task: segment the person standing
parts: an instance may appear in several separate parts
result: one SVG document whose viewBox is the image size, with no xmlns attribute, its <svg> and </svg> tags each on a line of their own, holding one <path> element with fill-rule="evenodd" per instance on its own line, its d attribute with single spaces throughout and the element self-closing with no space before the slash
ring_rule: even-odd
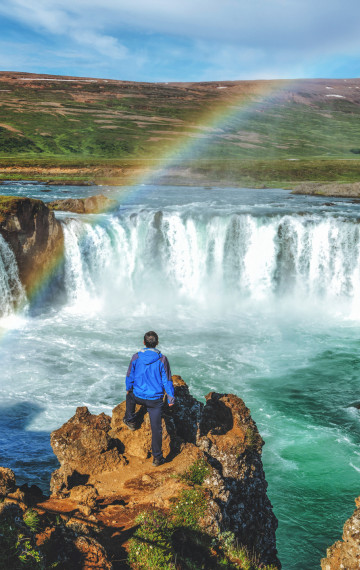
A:
<svg viewBox="0 0 360 570">
<path fill-rule="evenodd" d="M 164 463 L 162 452 L 162 413 L 164 402 L 164 394 L 166 393 L 170 407 L 174 404 L 175 396 L 170 367 L 168 359 L 155 347 L 159 344 L 158 334 L 152 330 L 144 334 L 144 343 L 145 347 L 133 355 L 129 365 L 126 377 L 126 409 L 123 421 L 128 428 L 134 431 L 137 427 L 135 410 L 136 404 L 144 405 L 149 413 L 152 435 L 152 445 L 153 465 L 158 466 Z"/>
</svg>

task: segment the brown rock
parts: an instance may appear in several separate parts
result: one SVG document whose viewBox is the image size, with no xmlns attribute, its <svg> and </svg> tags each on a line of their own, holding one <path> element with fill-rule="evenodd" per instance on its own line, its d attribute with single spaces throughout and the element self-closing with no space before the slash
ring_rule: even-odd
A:
<svg viewBox="0 0 360 570">
<path fill-rule="evenodd" d="M 90 512 L 96 505 L 96 501 L 98 497 L 98 493 L 96 489 L 91 485 L 78 485 L 80 486 L 73 487 L 70 492 L 70 499 L 73 500 L 82 505 L 84 505 L 90 508 Z"/>
<path fill-rule="evenodd" d="M 257 555 L 260 564 L 281 567 L 276 555 L 275 533 L 277 521 L 266 493 L 267 487 L 261 459 L 263 441 L 247 407 L 239 397 L 229 394 L 209 393 L 205 406 L 192 397 L 186 384 L 179 376 L 173 376 L 177 404 L 173 407 L 164 406 L 163 423 L 163 453 L 169 460 L 163 465 L 154 468 L 146 458 L 151 454 L 151 430 L 148 415 L 142 407 L 137 408 L 139 429 L 132 431 L 123 424 L 125 401 L 115 407 L 111 418 L 105 414 L 93 415 L 85 407 L 77 409 L 75 416 L 50 436 L 52 445 L 62 467 L 52 476 L 52 491 L 71 493 L 69 498 L 77 501 L 84 515 L 88 516 L 97 497 L 88 491 L 87 482 L 94 483 L 100 496 L 102 508 L 97 512 L 97 516 L 111 526 L 131 528 L 139 511 L 148 508 L 169 509 L 174 500 L 188 484 L 182 475 L 199 459 L 209 465 L 203 486 L 207 499 L 207 508 L 201 523 L 203 531 L 214 538 L 226 530 L 232 531 L 238 542 Z"/>
<path fill-rule="evenodd" d="M 1 196 L 0 201 L 0 233 L 12 248 L 19 268 L 20 279 L 29 295 L 44 278 L 51 276 L 57 270 L 59 262 L 62 258 L 64 250 L 64 240 L 62 228 L 60 222 L 55 219 L 54 215 L 42 201 L 28 198 L 11 197 Z"/>
<path fill-rule="evenodd" d="M 137 419 L 137 423 L 140 428 L 135 431 L 131 431 L 123 422 L 123 418 L 125 414 L 126 403 L 123 402 L 114 408 L 111 420 L 111 431 L 109 435 L 120 440 L 124 448 L 124 453 L 127 457 L 131 456 L 145 459 L 151 457 L 151 430 L 150 419 L 144 408 L 140 406 L 136 406 Z M 170 453 L 170 436 L 167 430 L 166 421 L 162 418 L 163 439 L 162 443 L 163 455 L 166 458 Z"/>
<path fill-rule="evenodd" d="M 5 496 L 14 491 L 16 487 L 16 481 L 14 472 L 10 468 L 0 467 L 0 496 Z"/>
<path fill-rule="evenodd" d="M 74 543 L 75 547 L 81 555 L 82 561 L 82 570 L 88 570 L 96 568 L 100 570 L 112 570 L 113 567 L 111 563 L 108 559 L 105 550 L 101 544 L 93 538 L 86 536 L 79 536 Z"/>
<path fill-rule="evenodd" d="M 231 529 L 239 543 L 245 545 L 249 550 L 258 553 L 261 564 L 275 564 L 279 568 L 280 564 L 276 556 L 275 532 L 277 527 L 277 520 L 272 511 L 272 506 L 266 494 L 267 485 L 261 459 L 261 451 L 264 443 L 250 414 L 249 410 L 241 399 L 235 395 L 211 393 L 206 396 L 207 401 L 201 416 L 199 434 L 197 444 L 207 455 L 213 470 L 206 483 L 210 493 L 208 509 L 203 522 L 208 533 L 215 536 L 224 528 Z"/>
<path fill-rule="evenodd" d="M 343 541 L 337 541 L 334 545 L 327 549 L 327 557 L 321 560 L 321 566 L 322 570 L 358 570 L 360 567 L 360 496 L 355 501 L 357 507 L 353 514 L 346 522 L 343 529 Z"/>
<path fill-rule="evenodd" d="M 50 439 L 53 450 L 59 461 L 61 466 L 52 476 L 51 489 L 53 493 L 58 493 L 78 485 L 87 483 L 90 475 L 99 472 L 115 470 L 125 461 L 121 454 L 118 446 L 121 442 L 117 442 L 109 435 L 110 427 L 110 417 L 104 414 L 92 415 L 86 407 L 79 407 L 73 417 L 59 429 L 53 432 Z"/>
<path fill-rule="evenodd" d="M 70 211 L 70 212 L 82 214 L 95 214 L 105 212 L 115 208 L 118 203 L 116 200 L 110 199 L 102 195 L 97 195 L 85 198 L 71 198 L 56 200 L 48 203 L 47 206 L 52 210 Z"/>
</svg>

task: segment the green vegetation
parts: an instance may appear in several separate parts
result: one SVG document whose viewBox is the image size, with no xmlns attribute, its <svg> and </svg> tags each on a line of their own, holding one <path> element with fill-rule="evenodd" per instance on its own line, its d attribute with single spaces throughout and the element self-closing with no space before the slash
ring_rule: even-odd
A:
<svg viewBox="0 0 360 570">
<path fill-rule="evenodd" d="M 37 548 L 35 547 L 34 542 L 30 534 L 29 535 L 20 531 L 19 527 L 5 521 L 0 523 L 0 570 L 13 570 L 28 569 L 45 570 L 46 566 L 43 557 Z"/>
<path fill-rule="evenodd" d="M 181 479 L 189 484 L 194 485 L 202 485 L 205 478 L 209 475 L 211 470 L 209 464 L 204 460 L 206 459 L 201 458 L 188 467 L 188 469 L 182 474 Z"/>
<path fill-rule="evenodd" d="M 129 554 L 128 559 L 132 568 L 139 570 L 173 570 L 177 569 L 186 570 L 233 570 L 237 569 L 250 570 L 260 570 L 257 558 L 249 553 L 246 548 L 238 545 L 233 532 L 224 532 L 215 539 L 201 530 L 201 519 L 205 516 L 207 505 L 206 490 L 203 486 L 204 480 L 210 472 L 210 467 L 204 458 L 196 461 L 186 470 L 181 479 L 192 486 L 183 490 L 173 501 L 170 511 L 166 513 L 155 510 L 141 513 L 136 520 L 138 526 L 132 538 L 129 542 Z M 271 566 L 261 566 L 262 570 L 277 570 Z"/>
<path fill-rule="evenodd" d="M 38 511 L 36 511 L 32 509 L 28 509 L 25 513 L 23 517 L 23 521 L 32 532 L 36 532 L 39 530 L 40 522 L 40 518 L 37 512 Z"/>
<path fill-rule="evenodd" d="M 164 570 L 176 569 L 173 563 L 174 557 L 174 552 L 172 542 L 173 527 L 170 519 L 158 511 L 140 513 L 135 522 L 139 525 L 129 545 L 129 562 L 139 569 L 166 569 Z"/>
<path fill-rule="evenodd" d="M 194 529 L 198 529 L 199 522 L 200 518 L 204 516 L 207 504 L 206 497 L 204 490 L 196 488 L 197 489 L 187 489 L 183 490 L 172 506 L 171 510 L 175 525 Z"/>
<path fill-rule="evenodd" d="M 325 81 L 300 81 L 290 85 L 283 82 L 271 82 L 272 93 L 270 97 L 267 82 L 235 82 L 222 91 L 212 84 L 168 85 L 96 81 L 92 82 L 51 82 L 21 81 L 18 75 L 2 75 L 0 95 L 0 179 L 22 179 L 73 181 L 95 181 L 125 184 L 135 179 L 138 173 L 170 165 L 180 172 L 190 168 L 185 184 L 195 182 L 223 185 L 290 185 L 297 181 L 342 182 L 358 181 L 360 173 L 360 98 L 357 80 L 332 82 L 330 88 Z M 70 172 L 46 172 L 47 168 L 70 168 Z M 162 161 L 175 148 L 176 161 Z M 180 183 L 184 178 L 173 173 L 174 183 Z M 3 170 L 13 165 L 17 170 Z"/>
</svg>

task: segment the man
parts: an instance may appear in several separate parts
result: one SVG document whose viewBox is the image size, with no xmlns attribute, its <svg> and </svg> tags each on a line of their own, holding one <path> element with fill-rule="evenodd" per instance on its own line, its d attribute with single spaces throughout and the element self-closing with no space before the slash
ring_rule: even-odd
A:
<svg viewBox="0 0 360 570">
<path fill-rule="evenodd" d="M 126 410 L 123 422 L 132 430 L 136 430 L 136 421 L 135 406 L 138 404 L 145 406 L 149 414 L 152 433 L 152 445 L 153 465 L 158 466 L 164 463 L 162 452 L 162 414 L 164 399 L 164 393 L 167 394 L 169 406 L 174 405 L 174 387 L 172 382 L 170 366 L 168 360 L 156 347 L 159 341 L 157 333 L 153 331 L 149 331 L 144 336 L 144 343 L 145 347 L 133 355 L 128 370 L 126 378 Z"/>
</svg>

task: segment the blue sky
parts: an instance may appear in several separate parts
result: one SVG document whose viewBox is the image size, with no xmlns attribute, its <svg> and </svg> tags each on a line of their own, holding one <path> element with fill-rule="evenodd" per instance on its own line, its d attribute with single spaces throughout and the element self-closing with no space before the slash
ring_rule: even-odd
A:
<svg viewBox="0 0 360 570">
<path fill-rule="evenodd" d="M 0 0 L 0 70 L 6 70 L 144 81 L 192 81 L 316 77 L 356 77 L 360 75 L 360 3 L 356 0 L 92 0 Z"/>
</svg>

